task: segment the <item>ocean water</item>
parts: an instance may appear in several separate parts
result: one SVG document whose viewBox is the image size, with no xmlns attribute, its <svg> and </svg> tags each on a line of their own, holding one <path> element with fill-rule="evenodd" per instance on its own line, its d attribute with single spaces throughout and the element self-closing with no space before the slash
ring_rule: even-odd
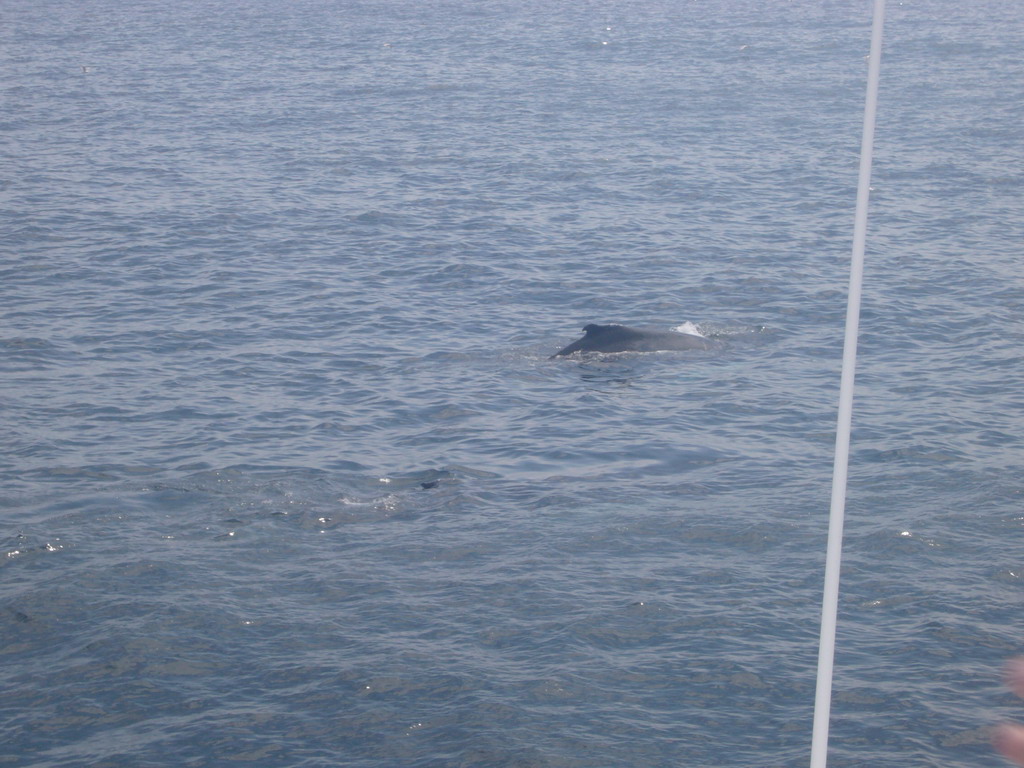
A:
<svg viewBox="0 0 1024 768">
<path fill-rule="evenodd" d="M 278 766 L 575 768 L 805 765 L 808 761 L 839 371 L 870 21 L 870 3 L 821 0 L 473 1 L 8 0 L 3 9 L 0 230 L 0 766 Z M 1000 666 L 1024 644 L 1024 391 L 1021 387 L 1024 217 L 1024 8 L 1014 0 L 891 0 L 884 49 L 840 604 L 831 766 L 998 766 L 985 729 L 1024 710 L 1000 684 Z M 718 342 L 713 350 L 548 360 L 590 321 L 695 328 Z"/>
</svg>

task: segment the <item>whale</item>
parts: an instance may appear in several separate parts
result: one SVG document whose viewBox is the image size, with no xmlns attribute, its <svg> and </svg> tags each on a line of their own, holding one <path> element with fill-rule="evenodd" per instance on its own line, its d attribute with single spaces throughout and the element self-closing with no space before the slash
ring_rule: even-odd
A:
<svg viewBox="0 0 1024 768">
<path fill-rule="evenodd" d="M 694 334 L 656 329 L 632 327 L 616 324 L 588 324 L 583 328 L 584 336 L 565 347 L 553 355 L 549 359 L 571 355 L 575 353 L 598 353 L 643 352 L 698 349 L 707 350 L 713 346 L 711 341 L 704 337 Z"/>
</svg>

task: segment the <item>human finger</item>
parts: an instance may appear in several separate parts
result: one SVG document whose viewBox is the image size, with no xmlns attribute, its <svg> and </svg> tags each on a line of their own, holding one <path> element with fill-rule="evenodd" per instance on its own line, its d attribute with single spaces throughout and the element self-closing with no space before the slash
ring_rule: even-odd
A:
<svg viewBox="0 0 1024 768">
<path fill-rule="evenodd" d="M 997 727 L 993 734 L 993 746 L 1006 757 L 1019 765 L 1024 766 L 1024 726 L 1009 724 L 1004 724 Z"/>
</svg>

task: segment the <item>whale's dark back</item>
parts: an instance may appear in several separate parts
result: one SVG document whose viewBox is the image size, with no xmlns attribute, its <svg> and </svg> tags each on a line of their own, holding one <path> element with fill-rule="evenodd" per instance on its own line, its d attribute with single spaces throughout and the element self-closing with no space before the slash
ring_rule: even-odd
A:
<svg viewBox="0 0 1024 768">
<path fill-rule="evenodd" d="M 674 350 L 709 349 L 712 343 L 703 337 L 692 334 L 644 328 L 637 328 L 614 324 L 601 325 L 597 324 L 589 324 L 583 328 L 584 336 L 556 353 L 553 357 L 570 355 L 576 352 L 597 352 L 610 353 L 632 351 L 663 351 Z"/>
</svg>

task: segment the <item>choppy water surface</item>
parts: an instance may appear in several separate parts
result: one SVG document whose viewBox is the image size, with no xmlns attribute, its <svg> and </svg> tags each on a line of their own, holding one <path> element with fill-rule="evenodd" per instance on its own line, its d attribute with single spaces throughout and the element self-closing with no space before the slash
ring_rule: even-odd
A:
<svg viewBox="0 0 1024 768">
<path fill-rule="evenodd" d="M 832 443 L 869 25 L 868 3 L 771 2 L 359 2 L 122 4 L 12 1 L 0 32 L 5 79 L 0 134 L 9 165 L 0 201 L 0 369 L 3 373 L 0 766 L 798 766 L 808 759 Z M 1001 662 L 1021 647 L 1022 500 L 1021 269 L 1024 11 L 1014 2 L 904 2 L 889 8 L 860 359 L 836 675 L 832 766 L 996 766 L 985 727 L 1022 712 L 997 682 Z M 591 321 L 673 327 L 689 321 L 718 342 L 715 350 L 547 360 Z"/>
</svg>

